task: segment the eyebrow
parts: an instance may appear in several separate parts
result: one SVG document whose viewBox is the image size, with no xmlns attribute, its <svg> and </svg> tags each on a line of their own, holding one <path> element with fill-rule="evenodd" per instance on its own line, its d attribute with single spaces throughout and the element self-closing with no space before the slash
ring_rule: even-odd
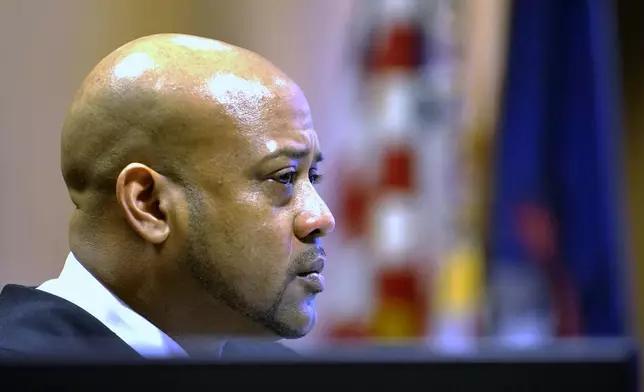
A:
<svg viewBox="0 0 644 392">
<path fill-rule="evenodd" d="M 261 161 L 266 161 L 281 157 L 286 157 L 295 160 L 300 160 L 306 157 L 310 154 L 310 148 L 302 149 L 290 147 L 283 147 L 265 156 Z M 320 163 L 325 159 L 323 154 L 320 152 L 316 152 L 314 159 L 314 163 Z"/>
</svg>

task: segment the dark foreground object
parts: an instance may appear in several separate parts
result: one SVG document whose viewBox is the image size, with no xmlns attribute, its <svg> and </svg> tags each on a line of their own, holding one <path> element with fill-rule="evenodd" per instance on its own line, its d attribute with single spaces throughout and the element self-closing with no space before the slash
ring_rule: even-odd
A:
<svg viewBox="0 0 644 392">
<path fill-rule="evenodd" d="M 513 351 L 494 349 L 482 349 L 478 353 L 455 356 L 442 355 L 415 347 L 365 347 L 319 351 L 308 357 L 297 359 L 283 357 L 271 358 L 267 356 L 230 360 L 207 360 L 172 362 L 129 361 L 114 365 L 114 360 L 98 362 L 84 359 L 84 365 L 75 361 L 56 364 L 34 362 L 4 362 L 0 364 L 0 382 L 2 390 L 45 388 L 49 391 L 76 388 L 91 390 L 113 390 L 128 387 L 160 388 L 164 390 L 214 390 L 223 385 L 239 386 L 248 384 L 262 387 L 291 385 L 307 389 L 319 385 L 333 385 L 353 387 L 376 386 L 383 390 L 405 391 L 414 388 L 430 391 L 589 391 L 631 392 L 637 390 L 637 354 L 634 346 L 627 342 L 611 342 L 599 344 L 559 344 L 539 350 Z"/>
</svg>

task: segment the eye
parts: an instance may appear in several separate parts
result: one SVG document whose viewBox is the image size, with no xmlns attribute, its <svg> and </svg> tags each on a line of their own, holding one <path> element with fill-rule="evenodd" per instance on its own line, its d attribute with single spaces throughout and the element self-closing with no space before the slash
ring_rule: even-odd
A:
<svg viewBox="0 0 644 392">
<path fill-rule="evenodd" d="M 286 185 L 292 185 L 296 179 L 297 175 L 297 171 L 290 169 L 292 170 L 279 172 L 273 177 L 273 180 L 281 184 Z M 309 171 L 309 179 L 312 184 L 318 184 L 322 182 L 323 176 L 322 174 L 318 174 L 315 170 Z"/>
<path fill-rule="evenodd" d="M 292 184 L 295 177 L 295 172 L 293 171 L 289 171 L 289 172 L 278 174 L 274 179 L 278 182 L 285 185 L 289 185 Z"/>
<path fill-rule="evenodd" d="M 322 174 L 318 174 L 318 173 L 313 172 L 309 174 L 309 178 L 312 184 L 317 184 L 321 183 L 324 177 Z"/>
</svg>

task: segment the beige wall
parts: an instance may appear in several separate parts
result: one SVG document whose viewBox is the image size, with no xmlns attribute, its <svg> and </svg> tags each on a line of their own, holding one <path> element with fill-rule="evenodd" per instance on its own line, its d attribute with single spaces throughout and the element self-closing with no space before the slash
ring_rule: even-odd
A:
<svg viewBox="0 0 644 392">
<path fill-rule="evenodd" d="M 341 90 L 341 54 L 346 23 L 352 0 L 234 0 L 189 1 L 173 0 L 2 0 L 0 6 L 0 183 L 0 286 L 10 282 L 36 284 L 58 273 L 67 252 L 67 220 L 71 207 L 59 170 L 59 131 L 73 93 L 93 65 L 116 47 L 138 36 L 161 32 L 191 33 L 221 39 L 257 51 L 282 68 L 299 83 L 309 98 L 320 137 L 332 156 L 336 141 L 328 131 L 342 127 L 341 101 L 335 99 L 335 93 Z"/>
</svg>

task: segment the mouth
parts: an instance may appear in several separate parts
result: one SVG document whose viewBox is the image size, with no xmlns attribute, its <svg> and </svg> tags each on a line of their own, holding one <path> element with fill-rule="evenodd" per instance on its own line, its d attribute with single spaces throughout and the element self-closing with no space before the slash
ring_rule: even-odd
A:
<svg viewBox="0 0 644 392">
<path fill-rule="evenodd" d="M 297 274 L 298 280 L 302 281 L 310 292 L 314 293 L 318 293 L 324 291 L 324 278 L 321 274 L 324 268 L 325 258 L 318 258 L 312 263 L 308 265 Z"/>
<path fill-rule="evenodd" d="M 312 272 L 304 275 L 298 275 L 297 281 L 302 282 L 304 286 L 309 293 L 316 294 L 324 291 L 325 283 L 324 276 L 316 272 Z"/>
<path fill-rule="evenodd" d="M 311 263 L 303 267 L 297 274 L 297 276 L 302 277 L 306 277 L 312 274 L 320 274 L 324 271 L 325 259 L 320 257 L 315 260 Z"/>
</svg>

